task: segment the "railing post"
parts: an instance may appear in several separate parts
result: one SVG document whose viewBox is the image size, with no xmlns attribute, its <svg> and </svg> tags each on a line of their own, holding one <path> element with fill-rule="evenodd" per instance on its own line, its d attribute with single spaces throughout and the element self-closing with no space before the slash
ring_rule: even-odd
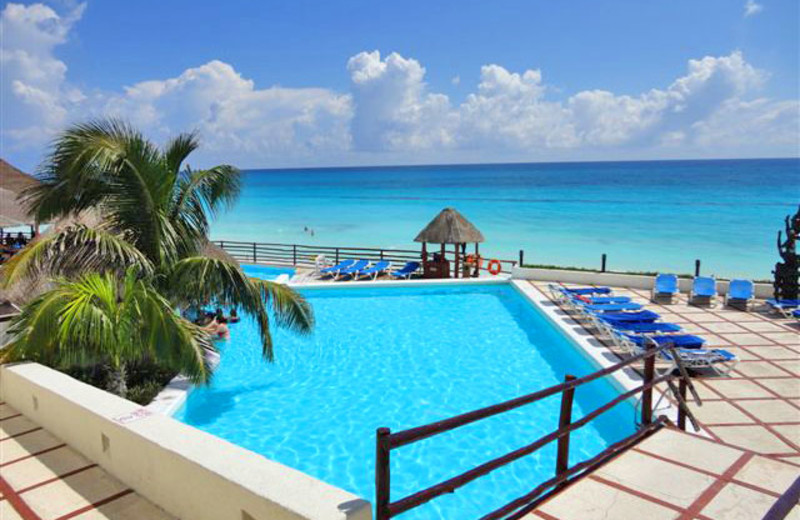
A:
<svg viewBox="0 0 800 520">
<path fill-rule="evenodd" d="M 253 263 L 257 263 L 257 246 L 256 242 L 253 242 Z"/>
<path fill-rule="evenodd" d="M 389 438 L 391 433 L 389 428 L 382 427 L 377 429 L 376 434 L 376 469 L 375 478 L 376 500 L 376 520 L 388 520 L 390 517 L 389 511 L 390 497 L 390 453 Z"/>
<path fill-rule="evenodd" d="M 522 250 L 519 250 L 519 266 L 522 267 L 524 263 L 524 250 L 520 249 Z"/>
<path fill-rule="evenodd" d="M 335 264 L 339 265 L 339 248 L 337 247 L 335 251 Z"/>
<path fill-rule="evenodd" d="M 384 251 L 382 248 L 380 251 L 380 260 L 384 260 Z"/>
<path fill-rule="evenodd" d="M 606 272 L 607 258 L 607 256 L 604 252 L 601 256 L 601 272 Z"/>
<path fill-rule="evenodd" d="M 700 276 L 701 262 L 699 259 L 696 259 L 695 262 L 695 277 Z"/>
<path fill-rule="evenodd" d="M 297 264 L 297 245 L 295 244 L 293 244 L 293 265 L 296 266 Z"/>
<path fill-rule="evenodd" d="M 688 406 L 687 400 L 687 389 L 688 385 L 685 377 L 681 377 L 679 381 L 679 395 L 685 406 Z M 685 411 L 684 406 L 678 406 L 678 426 L 681 430 L 686 431 L 686 415 Z"/>
<path fill-rule="evenodd" d="M 652 397 L 653 389 L 650 387 L 643 390 L 641 404 L 642 402 L 642 421 L 641 419 L 642 426 L 648 426 L 652 421 Z M 643 383 L 646 385 L 653 381 L 655 373 L 655 361 L 656 355 L 654 351 L 651 355 L 646 357 L 644 361 L 644 377 Z M 654 341 L 650 340 L 645 342 L 645 350 L 649 352 L 655 349 Z"/>
<path fill-rule="evenodd" d="M 569 454 L 570 432 L 558 438 L 557 456 L 556 465 L 556 476 L 559 476 L 567 470 L 569 466 Z M 571 424 L 572 408 L 575 388 L 571 387 L 562 392 L 562 396 L 559 423 L 559 429 L 563 428 Z M 565 375 L 565 383 L 570 382 L 576 378 L 572 375 Z"/>
</svg>

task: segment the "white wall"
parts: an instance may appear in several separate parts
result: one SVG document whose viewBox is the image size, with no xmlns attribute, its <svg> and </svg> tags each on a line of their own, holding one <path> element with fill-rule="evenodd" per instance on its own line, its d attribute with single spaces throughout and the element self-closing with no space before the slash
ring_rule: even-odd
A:
<svg viewBox="0 0 800 520">
<path fill-rule="evenodd" d="M 523 279 L 592 285 L 624 287 L 651 290 L 654 284 L 654 277 L 650 276 L 582 271 L 576 271 L 552 269 L 524 268 L 514 266 L 512 270 L 512 279 Z M 773 288 L 771 284 L 755 284 L 755 293 L 757 298 L 773 298 Z M 688 279 L 679 279 L 679 288 L 681 292 L 686 293 L 690 292 L 692 280 Z M 717 289 L 720 295 L 727 294 L 728 281 L 717 281 Z"/>
<path fill-rule="evenodd" d="M 0 366 L 0 398 L 46 429 L 146 498 L 170 513 L 185 520 L 368 520 L 372 517 L 370 503 L 352 494 L 170 418 L 149 412 L 133 403 L 78 381 L 62 373 L 34 363 Z"/>
</svg>

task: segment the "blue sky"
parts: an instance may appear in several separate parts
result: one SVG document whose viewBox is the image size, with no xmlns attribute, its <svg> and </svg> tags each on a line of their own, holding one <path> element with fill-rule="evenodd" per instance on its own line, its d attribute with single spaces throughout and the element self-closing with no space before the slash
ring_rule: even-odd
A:
<svg viewBox="0 0 800 520">
<path fill-rule="evenodd" d="M 28 169 L 39 162 L 48 140 L 69 123 L 90 117 L 126 117 L 158 141 L 182 130 L 200 130 L 205 145 L 199 161 L 230 162 L 248 167 L 436 162 L 798 156 L 800 13 L 797 0 L 612 1 L 396 2 L 260 2 L 236 0 L 223 3 L 143 0 L 128 2 L 91 1 L 85 2 L 7 3 L 2 12 L 2 155 Z"/>
</svg>

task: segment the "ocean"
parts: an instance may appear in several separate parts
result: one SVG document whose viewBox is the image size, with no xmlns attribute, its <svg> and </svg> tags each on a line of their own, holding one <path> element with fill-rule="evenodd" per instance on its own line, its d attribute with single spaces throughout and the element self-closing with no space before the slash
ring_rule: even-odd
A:
<svg viewBox="0 0 800 520">
<path fill-rule="evenodd" d="M 242 194 L 238 204 L 214 222 L 211 235 L 214 239 L 307 244 L 311 245 L 419 249 L 413 238 L 444 207 L 454 207 L 481 230 L 487 240 L 481 246 L 482 256 L 514 260 L 523 249 L 526 263 L 599 268 L 601 255 L 607 253 L 607 269 L 693 273 L 695 259 L 701 260 L 703 275 L 768 279 L 778 257 L 775 234 L 782 228 L 784 217 L 795 212 L 800 201 L 800 159 L 560 163 L 253 170 L 245 170 Z"/>
</svg>

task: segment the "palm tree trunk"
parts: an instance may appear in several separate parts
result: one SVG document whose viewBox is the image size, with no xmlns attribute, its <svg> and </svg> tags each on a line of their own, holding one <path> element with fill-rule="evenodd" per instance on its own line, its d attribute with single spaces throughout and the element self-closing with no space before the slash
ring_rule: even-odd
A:
<svg viewBox="0 0 800 520">
<path fill-rule="evenodd" d="M 111 366 L 107 382 L 107 390 L 121 397 L 126 397 L 127 391 L 127 381 L 126 383 L 127 373 L 125 362 L 121 362 Z"/>
</svg>

